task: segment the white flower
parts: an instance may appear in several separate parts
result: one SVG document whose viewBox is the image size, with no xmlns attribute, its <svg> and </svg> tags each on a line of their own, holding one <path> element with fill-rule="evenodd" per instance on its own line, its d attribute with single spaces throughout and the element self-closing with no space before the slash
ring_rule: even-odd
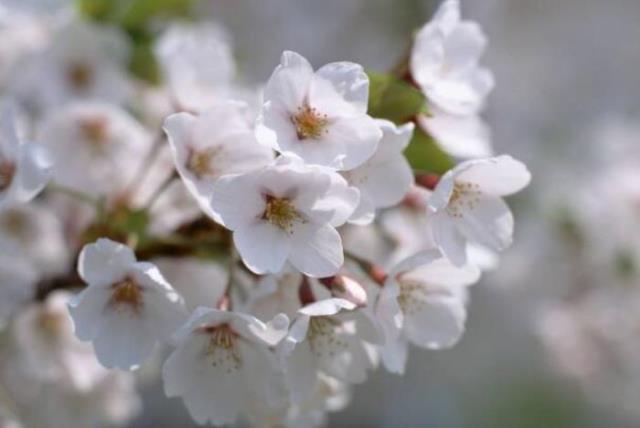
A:
<svg viewBox="0 0 640 428">
<path fill-rule="evenodd" d="M 51 151 L 55 159 L 56 166 L 54 180 L 58 184 L 91 194 L 105 195 L 122 189 L 129 184 L 140 167 L 151 146 L 151 136 L 146 129 L 124 110 L 115 105 L 96 101 L 84 101 L 70 104 L 47 115 L 43 121 L 39 130 L 40 137 Z"/>
<path fill-rule="evenodd" d="M 510 195 L 519 191 L 528 185 L 531 176 L 525 165 L 509 156 L 504 155 L 493 158 L 465 161 L 442 176 L 427 203 L 429 227 L 438 248 L 457 266 L 462 266 L 467 262 L 466 247 L 467 242 L 479 244 L 497 252 L 503 251 L 511 244 L 513 232 L 513 217 L 509 208 L 501 197 Z"/>
<path fill-rule="evenodd" d="M 466 315 L 466 287 L 478 281 L 481 271 L 472 265 L 457 268 L 436 250 L 428 250 L 403 261 L 389 273 L 388 277 L 381 289 L 375 309 L 376 314 L 385 332 L 385 344 L 382 350 L 383 363 L 390 372 L 403 373 L 406 361 L 409 342 L 426 349 L 439 349 L 451 347 L 459 340 L 464 330 Z"/>
<path fill-rule="evenodd" d="M 19 98 L 37 110 L 47 110 L 73 100 L 101 99 L 107 102 L 121 103 L 127 99 L 131 92 L 131 84 L 126 73 L 126 65 L 129 54 L 129 47 L 125 36 L 115 29 L 77 20 L 73 20 L 55 33 L 51 44 L 40 52 L 36 52 L 24 66 L 24 73 L 16 73 L 16 80 L 13 85 Z"/>
<path fill-rule="evenodd" d="M 479 158 L 491 156 L 493 152 L 491 141 L 491 131 L 489 127 L 479 115 L 470 115 L 464 116 L 449 114 L 433 106 L 432 106 L 428 115 L 420 114 L 417 118 L 420 127 L 431 136 L 433 137 L 436 142 L 446 153 L 459 158 Z"/>
<path fill-rule="evenodd" d="M 263 107 L 257 123 L 256 134 L 260 142 L 281 152 L 294 152 L 306 162 L 344 170 L 352 169 L 364 163 L 375 152 L 382 133 L 371 117 L 366 114 L 369 88 L 369 80 L 360 65 L 348 62 L 329 63 L 315 72 L 308 61 L 297 53 L 287 51 L 282 54 L 281 63 L 274 71 L 265 88 Z"/>
<path fill-rule="evenodd" d="M 276 345 L 286 334 L 288 327 L 288 318 L 282 314 L 266 324 L 249 315 L 198 307 L 190 319 L 174 336 L 178 346 L 165 362 L 162 372 L 165 392 L 168 397 L 181 396 L 192 417 L 200 424 L 210 422 L 217 425 L 228 424 L 235 421 L 240 411 L 247 407 L 254 399 L 276 405 L 280 398 L 275 393 L 279 370 L 276 359 L 268 347 Z"/>
<path fill-rule="evenodd" d="M 125 246 L 106 239 L 99 239 L 96 243 L 85 246 L 79 257 L 78 268 L 81 277 L 88 283 L 88 287 L 79 294 L 68 306 L 74 321 L 76 335 L 82 340 L 92 342 L 99 361 L 106 366 L 127 369 L 137 366 L 149 356 L 158 342 L 169 338 L 177 329 L 187 316 L 183 300 L 164 279 L 156 267 L 149 263 L 137 262 L 133 251 Z"/>
<path fill-rule="evenodd" d="M 281 155 L 273 164 L 259 170 L 240 175 L 223 177 L 216 182 L 211 202 L 212 208 L 220 217 L 224 226 L 232 230 L 234 242 L 245 264 L 255 273 L 279 273 L 287 260 L 298 270 L 309 276 L 321 277 L 334 275 L 343 263 L 343 252 L 341 238 L 335 228 L 345 223 L 357 205 L 359 197 L 358 190 L 350 187 L 340 175 L 324 168 L 307 166 L 296 158 Z"/>
<path fill-rule="evenodd" d="M 211 106 L 230 95 L 230 87 L 236 72 L 229 36 L 224 29 L 210 22 L 196 24 L 178 23 L 171 25 L 159 39 L 155 47 L 155 51 L 171 92 L 180 107 L 191 110 L 201 111 Z"/>
<path fill-rule="evenodd" d="M 44 187 L 50 178 L 52 170 L 52 163 L 47 151 L 38 145 L 21 141 L 17 135 L 12 112 L 7 108 L 1 112 L 0 121 L 0 210 L 5 209 L 10 206 L 27 202 L 34 198 Z"/>
<path fill-rule="evenodd" d="M 187 113 L 178 113 L 167 117 L 164 126 L 172 151 L 175 165 L 186 187 L 206 213 L 218 221 L 219 219 L 211 208 L 210 202 L 213 183 L 223 175 L 243 173 L 263 167 L 273 160 L 273 150 L 257 143 L 247 117 L 246 107 L 243 103 L 223 100 L 197 117 Z"/>
<path fill-rule="evenodd" d="M 342 173 L 349 183 L 360 190 L 360 203 L 349 221 L 356 224 L 368 224 L 373 221 L 376 209 L 389 207 L 397 204 L 404 198 L 414 181 L 413 172 L 403 153 L 413 135 L 414 123 L 408 123 L 401 126 L 395 126 L 391 121 L 377 119 L 376 122 L 384 134 L 374 155 L 363 164 L 355 169 Z"/>
<path fill-rule="evenodd" d="M 479 66 L 478 63 L 487 43 L 485 35 L 475 22 L 461 21 L 459 0 L 446 0 L 435 14 L 434 18 L 417 33 L 412 50 L 410 61 L 411 72 L 413 77 L 427 97 L 430 103 L 451 114 L 466 115 L 477 113 L 482 107 L 486 96 L 493 88 L 494 82 L 491 72 Z"/>
<path fill-rule="evenodd" d="M 292 402 L 297 404 L 302 403 L 309 399 L 317 385 L 319 372 L 349 383 L 359 383 L 366 380 L 366 370 L 373 368 L 374 361 L 367 348 L 367 343 L 378 343 L 380 339 L 376 326 L 372 322 L 362 311 L 356 309 L 355 304 L 341 298 L 330 298 L 313 303 L 300 309 L 297 318 L 293 321 L 290 332 L 279 350 L 284 361 L 285 375 L 290 389 Z"/>
</svg>

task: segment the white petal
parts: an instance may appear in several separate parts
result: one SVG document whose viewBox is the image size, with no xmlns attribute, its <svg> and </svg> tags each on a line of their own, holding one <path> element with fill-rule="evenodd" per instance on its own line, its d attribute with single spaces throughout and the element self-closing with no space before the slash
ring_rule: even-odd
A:
<svg viewBox="0 0 640 428">
<path fill-rule="evenodd" d="M 280 65 L 275 69 L 268 82 L 265 88 L 264 96 L 265 102 L 270 102 L 279 103 L 290 112 L 295 112 L 298 107 L 302 106 L 307 93 L 310 82 L 313 76 L 313 69 L 307 60 L 299 54 L 289 51 L 285 51 L 282 55 Z"/>
<path fill-rule="evenodd" d="M 48 151 L 42 146 L 31 143 L 23 143 L 20 148 L 20 159 L 19 159 L 15 177 L 17 187 L 14 196 L 18 202 L 26 202 L 34 198 L 45 186 L 50 179 L 53 173 L 53 161 Z"/>
<path fill-rule="evenodd" d="M 476 65 L 487 44 L 487 39 L 479 25 L 473 22 L 460 22 L 447 36 L 445 42 L 445 49 L 447 53 L 447 62 L 453 69 L 464 69 Z"/>
<path fill-rule="evenodd" d="M 376 208 L 383 208 L 390 207 L 399 203 L 403 199 L 410 189 L 414 182 L 414 177 L 413 172 L 408 162 L 401 154 L 397 156 L 389 159 L 383 163 L 377 163 L 367 168 L 367 179 L 361 183 L 360 188 L 370 196 Z"/>
<path fill-rule="evenodd" d="M 502 251 L 511 245 L 513 233 L 513 217 L 509 208 L 503 200 L 497 197 L 485 196 L 474 202 L 474 208 L 470 210 L 465 210 L 462 214 L 462 218 L 454 220 L 456 224 L 460 229 L 461 233 L 470 241 L 475 242 L 496 251 Z"/>
<path fill-rule="evenodd" d="M 337 142 L 341 145 L 346 152 L 343 159 L 337 159 L 340 153 L 335 153 L 336 162 L 328 166 L 334 167 L 340 170 L 350 170 L 362 164 L 374 154 L 382 137 L 382 132 L 373 119 L 365 114 L 360 116 L 337 119 L 327 127 L 327 134 L 320 139 L 319 144 L 323 144 L 329 141 Z"/>
<path fill-rule="evenodd" d="M 404 331 L 409 340 L 417 346 L 429 349 L 439 349 L 451 347 L 459 340 L 464 330 L 464 325 L 466 318 L 463 293 L 459 292 L 440 292 L 434 293 L 424 299 L 422 309 L 405 316 Z"/>
<path fill-rule="evenodd" d="M 316 86 L 318 81 L 313 78 L 309 96 L 311 105 L 323 112 L 330 114 L 334 112 L 338 102 L 330 97 L 327 98 L 327 94 L 335 93 L 341 97 L 340 101 L 348 103 L 351 114 L 366 114 L 369 91 L 369 80 L 361 65 L 350 62 L 334 62 L 321 67 L 316 73 L 316 77 L 324 80 L 330 84 L 333 91 L 329 91 L 324 88 Z M 343 115 L 346 109 L 340 109 Z"/>
<path fill-rule="evenodd" d="M 341 310 L 352 310 L 356 308 L 355 304 L 347 300 L 339 298 L 329 298 L 312 303 L 302 308 L 298 312 L 301 314 L 309 316 L 326 316 L 338 314 Z"/>
<path fill-rule="evenodd" d="M 381 349 L 381 354 L 383 363 L 387 371 L 391 373 L 402 375 L 404 374 L 408 353 L 408 344 L 404 338 L 398 337 L 392 340 L 387 341 Z"/>
<path fill-rule="evenodd" d="M 79 273 L 83 279 L 92 285 L 109 285 L 122 278 L 127 271 L 136 260 L 134 253 L 130 248 L 122 244 L 103 238 L 92 244 L 85 245 L 79 257 L 78 264 L 78 269 Z"/>
<path fill-rule="evenodd" d="M 101 364 L 108 368 L 132 369 L 138 366 L 148 358 L 156 345 L 156 338 L 151 333 L 146 319 L 134 315 L 121 313 L 116 310 L 108 310 L 103 312 L 104 319 L 101 330 L 92 341 L 96 355 Z"/>
<path fill-rule="evenodd" d="M 449 203 L 455 184 L 455 177 L 456 169 L 447 172 L 441 177 L 433 192 L 429 196 L 427 200 L 427 208 L 433 212 L 437 212 L 443 210 Z"/>
<path fill-rule="evenodd" d="M 260 218 L 265 208 L 265 203 L 255 180 L 255 176 L 251 174 L 241 174 L 243 175 L 228 176 L 222 177 L 214 183 L 211 199 L 211 210 L 219 216 L 224 226 L 233 230 L 255 223 L 256 219 Z"/>
<path fill-rule="evenodd" d="M 311 225 L 297 228 L 292 235 L 291 252 L 289 259 L 290 263 L 298 270 L 306 275 L 313 277 L 327 277 L 336 274 L 344 262 L 342 243 L 339 233 L 330 225 Z"/>
<path fill-rule="evenodd" d="M 349 223 L 355 224 L 360 226 L 365 225 L 371 224 L 375 218 L 375 208 L 372 202 L 370 197 L 366 194 L 361 193 L 360 198 L 360 202 L 358 206 L 349 219 Z"/>
<path fill-rule="evenodd" d="M 463 287 L 471 285 L 475 283 L 480 279 L 481 271 L 475 266 L 468 264 L 461 267 L 454 266 L 446 257 L 441 257 L 406 271 L 401 277 L 414 279 L 419 282 L 422 282 L 434 285 Z"/>
<path fill-rule="evenodd" d="M 475 161 L 469 161 L 468 166 L 460 165 L 460 172 L 457 179 L 473 183 L 478 184 L 483 192 L 497 196 L 506 196 L 518 192 L 528 185 L 531 179 L 531 175 L 526 166 L 521 162 L 507 155 L 502 155 L 497 157 Z"/>
<path fill-rule="evenodd" d="M 291 390 L 291 400 L 297 404 L 307 402 L 311 397 L 317 382 L 317 373 L 314 354 L 312 354 L 308 343 L 305 342 L 298 345 L 288 357 L 285 363 L 285 367 L 288 384 Z"/>
<path fill-rule="evenodd" d="M 451 115 L 436 109 L 435 108 L 430 116 L 422 115 L 418 116 L 418 120 L 422 128 L 435 139 L 438 145 L 445 151 L 451 155 L 462 158 L 476 158 L 489 156 L 492 154 L 491 137 L 491 133 L 489 127 L 480 117 L 475 115 L 467 116 Z"/>
<path fill-rule="evenodd" d="M 277 273 L 281 271 L 292 250 L 292 245 L 291 241 L 293 237 L 289 233 L 278 228 L 265 221 L 258 221 L 241 228 L 235 231 L 233 235 L 234 242 L 239 253 L 247 267 L 254 272 L 260 274 L 267 272 L 273 273 Z"/>
<path fill-rule="evenodd" d="M 103 322 L 102 314 L 112 294 L 111 289 L 104 287 L 88 287 L 69 301 L 69 311 L 74 323 L 74 331 L 78 338 L 84 341 L 91 341 L 101 331 Z"/>
<path fill-rule="evenodd" d="M 442 253 L 456 266 L 462 266 L 466 264 L 466 242 L 463 236 L 457 228 L 457 224 L 452 221 L 446 213 L 439 213 L 430 217 L 429 222 L 429 227 L 433 235 L 433 239 Z"/>
</svg>

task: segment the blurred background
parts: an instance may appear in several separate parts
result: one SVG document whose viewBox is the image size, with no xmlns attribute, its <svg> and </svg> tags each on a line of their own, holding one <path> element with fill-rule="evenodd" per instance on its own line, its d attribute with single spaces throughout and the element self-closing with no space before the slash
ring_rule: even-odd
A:
<svg viewBox="0 0 640 428">
<path fill-rule="evenodd" d="M 640 313 L 631 302 L 640 300 L 639 255 L 640 215 L 640 174 L 633 175 L 640 163 L 640 25 L 639 0 L 463 0 L 463 17 L 479 22 L 491 41 L 483 61 L 496 75 L 496 88 L 489 99 L 486 119 L 492 129 L 495 153 L 506 152 L 527 163 L 534 177 L 531 187 L 510 201 L 517 220 L 515 246 L 502 257 L 500 266 L 472 288 L 466 334 L 455 349 L 438 352 L 412 350 L 406 375 L 400 378 L 378 369 L 365 384 L 355 387 L 351 405 L 343 411 L 329 415 L 331 427 L 561 428 L 578 427 L 640 427 Z M 202 0 L 199 13 L 225 26 L 231 36 L 241 82 L 256 87 L 267 79 L 285 49 L 298 51 L 317 66 L 331 61 L 348 60 L 360 63 L 368 70 L 387 71 L 404 55 L 413 32 L 429 20 L 439 2 L 423 0 Z M 193 426 L 180 399 L 167 399 L 158 384 L 144 386 L 144 411 L 130 427 Z M 630 173 L 621 178 L 616 173 L 623 168 Z"/>
</svg>

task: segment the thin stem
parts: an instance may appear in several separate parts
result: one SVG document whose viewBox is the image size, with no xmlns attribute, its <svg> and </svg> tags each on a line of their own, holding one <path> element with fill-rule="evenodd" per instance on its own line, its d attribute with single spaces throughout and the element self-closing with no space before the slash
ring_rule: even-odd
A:
<svg viewBox="0 0 640 428">
<path fill-rule="evenodd" d="M 126 188 L 125 195 L 131 195 L 137 190 L 141 182 L 143 182 L 151 168 L 149 167 L 159 156 L 161 147 L 164 143 L 166 138 L 164 133 L 161 129 L 160 131 L 154 140 L 144 160 Z"/>
</svg>

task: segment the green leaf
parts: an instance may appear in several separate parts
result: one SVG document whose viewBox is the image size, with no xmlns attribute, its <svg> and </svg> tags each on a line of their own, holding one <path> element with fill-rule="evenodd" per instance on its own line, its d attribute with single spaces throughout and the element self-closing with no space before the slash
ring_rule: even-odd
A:
<svg viewBox="0 0 640 428">
<path fill-rule="evenodd" d="M 420 128 L 416 128 L 413 138 L 404 153 L 413 169 L 428 173 L 443 174 L 454 166 L 454 163 L 450 156 L 443 151 L 431 137 L 424 133 Z"/>
<path fill-rule="evenodd" d="M 129 6 L 123 11 L 123 15 L 121 21 L 125 28 L 137 28 L 147 24 L 149 20 L 161 17 L 169 18 L 178 17 L 183 17 L 188 16 L 196 0 L 134 0 L 129 2 Z"/>
<path fill-rule="evenodd" d="M 158 63 L 154 53 L 150 42 L 143 41 L 135 44 L 130 61 L 129 66 L 132 73 L 138 77 L 148 82 L 155 84 L 161 82 L 161 75 Z"/>
<path fill-rule="evenodd" d="M 385 74 L 373 72 L 368 72 L 370 83 L 370 87 L 368 111 L 371 116 L 380 118 L 384 118 L 398 123 L 402 123 L 407 121 L 425 108 L 426 100 L 423 94 L 417 89 L 408 83 L 390 74 Z"/>
</svg>

